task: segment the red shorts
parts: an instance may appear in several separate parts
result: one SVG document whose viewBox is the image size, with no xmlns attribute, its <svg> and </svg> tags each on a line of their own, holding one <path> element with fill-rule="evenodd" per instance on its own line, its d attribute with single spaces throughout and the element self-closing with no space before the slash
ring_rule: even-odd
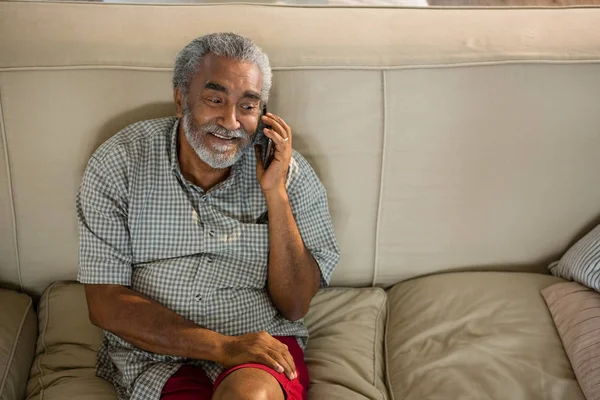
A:
<svg viewBox="0 0 600 400">
<path fill-rule="evenodd" d="M 283 373 L 279 373 L 267 366 L 260 364 L 243 364 L 227 370 L 220 374 L 214 385 L 212 384 L 201 368 L 196 367 L 189 365 L 182 366 L 166 383 L 162 391 L 161 400 L 210 400 L 215 390 L 223 379 L 236 370 L 244 368 L 256 368 L 267 372 L 277 379 L 281 386 L 287 400 L 305 400 L 309 382 L 308 372 L 304 360 L 304 354 L 297 341 L 294 337 L 282 337 L 276 336 L 275 338 L 287 345 L 290 353 L 294 360 L 297 374 L 297 378 L 291 381 Z"/>
</svg>

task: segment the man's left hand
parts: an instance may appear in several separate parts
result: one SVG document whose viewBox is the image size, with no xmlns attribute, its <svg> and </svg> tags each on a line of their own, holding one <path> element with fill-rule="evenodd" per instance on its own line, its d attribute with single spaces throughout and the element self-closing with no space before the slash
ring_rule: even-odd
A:
<svg viewBox="0 0 600 400">
<path fill-rule="evenodd" d="M 261 187 L 265 195 L 269 193 L 285 189 L 287 173 L 292 155 L 292 132 L 290 127 L 279 117 L 271 113 L 267 113 L 266 115 L 262 116 L 262 120 L 265 125 L 271 126 L 272 129 L 264 129 L 265 136 L 272 140 L 275 148 L 273 160 L 267 169 L 264 169 L 261 161 L 260 152 L 255 148 L 257 156 L 257 177 Z"/>
</svg>

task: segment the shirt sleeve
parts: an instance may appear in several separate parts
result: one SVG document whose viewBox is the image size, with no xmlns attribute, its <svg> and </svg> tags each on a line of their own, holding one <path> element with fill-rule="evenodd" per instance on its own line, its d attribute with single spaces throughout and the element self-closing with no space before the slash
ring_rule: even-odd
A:
<svg viewBox="0 0 600 400">
<path fill-rule="evenodd" d="M 291 162 L 288 187 L 291 208 L 295 218 L 296 223 L 305 246 L 309 250 L 319 266 L 321 274 L 321 287 L 329 286 L 332 274 L 339 260 L 340 254 L 335 235 L 332 221 L 329 211 L 326 190 L 307 161 L 294 151 L 294 157 Z"/>
<path fill-rule="evenodd" d="M 117 185 L 111 179 L 111 170 L 92 157 L 86 169 L 76 200 L 76 205 L 80 240 L 78 281 L 87 284 L 117 284 L 127 286 L 131 286 L 132 262 L 132 255 L 127 213 L 127 199 L 123 190 L 119 190 Z"/>
</svg>

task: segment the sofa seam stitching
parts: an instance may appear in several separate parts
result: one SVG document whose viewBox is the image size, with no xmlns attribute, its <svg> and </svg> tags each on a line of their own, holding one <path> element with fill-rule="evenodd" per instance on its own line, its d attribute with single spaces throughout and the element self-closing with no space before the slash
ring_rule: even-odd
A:
<svg viewBox="0 0 600 400">
<path fill-rule="evenodd" d="M 5 387 L 6 382 L 9 374 L 11 365 L 14 360 L 15 353 L 19 343 L 19 339 L 21 335 L 27 316 L 32 308 L 32 299 L 28 297 L 28 303 L 27 307 L 24 312 L 22 317 L 17 332 L 16 330 L 15 339 L 9 357 L 9 362 L 7 363 L 7 367 L 3 377 L 0 383 L 0 395 Z"/>
<path fill-rule="evenodd" d="M 386 291 L 386 304 L 387 310 L 385 326 L 384 341 L 384 356 L 385 378 L 385 384 L 390 400 L 395 400 L 395 396 L 391 386 L 390 369 L 389 365 L 388 348 L 388 339 L 389 327 L 391 311 L 389 302 L 389 298 Z"/>
<path fill-rule="evenodd" d="M 385 163 L 386 141 L 386 136 L 387 102 L 386 98 L 387 94 L 386 87 L 386 74 L 385 70 L 382 70 L 381 77 L 382 113 L 382 135 L 381 158 L 379 189 L 379 195 L 377 209 L 375 232 L 375 238 L 374 261 L 372 276 L 371 286 L 375 286 L 379 271 L 379 248 L 380 228 L 382 212 L 383 194 L 384 181 L 385 177 L 384 171 Z"/>
<path fill-rule="evenodd" d="M 384 400 L 386 397 L 380 387 L 376 384 L 377 376 L 377 356 L 378 352 L 376 350 L 377 342 L 377 338 L 379 331 L 379 320 L 382 312 L 387 303 L 387 297 L 382 288 L 381 290 L 383 297 L 383 301 L 379 308 L 376 318 L 375 323 L 376 323 L 375 334 L 373 344 L 373 352 L 375 356 L 373 359 L 373 378 L 372 385 L 377 388 L 381 395 Z"/>
<path fill-rule="evenodd" d="M 545 65 L 577 65 L 600 64 L 600 58 L 595 58 L 591 59 L 574 59 L 570 60 L 560 59 L 521 59 L 503 60 L 475 61 L 448 63 L 432 64 L 394 65 L 382 65 L 378 66 L 362 65 L 322 65 L 286 66 L 272 67 L 272 71 L 307 70 L 355 70 L 374 71 L 425 69 L 459 68 L 464 67 L 493 66 L 499 66 L 520 64 Z M 172 71 L 173 67 L 159 66 L 110 65 L 87 65 L 60 65 L 0 67 L 0 72 L 46 71 L 57 70 L 123 70 L 146 71 Z"/>
<path fill-rule="evenodd" d="M 18 233 L 16 213 L 12 177 L 12 173 L 10 165 L 10 160 L 8 146 L 8 140 L 7 138 L 4 120 L 4 112 L 2 100 L 2 92 L 0 89 L 0 135 L 2 138 L 2 143 L 4 147 L 4 152 L 8 191 L 8 199 L 11 212 L 11 217 L 13 226 L 12 233 L 14 242 L 13 249 L 14 250 L 17 275 L 21 291 L 25 291 L 22 277 L 22 273 L 20 263 L 20 255 L 18 241 Z"/>
<path fill-rule="evenodd" d="M 43 383 L 44 371 L 41 365 L 42 363 L 42 359 L 46 357 L 47 351 L 47 346 L 45 340 L 45 336 L 49 322 L 50 315 L 49 308 L 49 298 L 54 286 L 58 283 L 54 283 L 49 287 L 47 291 L 45 300 L 46 306 L 46 318 L 45 323 L 43 329 L 40 333 L 40 337 L 44 351 L 40 357 L 37 362 L 40 375 L 39 374 L 38 380 L 40 387 L 40 400 L 43 400 L 44 396 L 44 392 L 45 388 Z"/>
<path fill-rule="evenodd" d="M 216 1 L 215 2 L 199 4 L 176 3 L 172 4 L 143 4 L 147 7 L 164 7 L 168 8 L 181 7 L 204 7 L 227 6 L 252 6 L 282 8 L 317 9 L 321 8 L 326 9 L 353 9 L 360 8 L 415 10 L 423 10 L 424 6 L 401 6 L 384 4 L 380 5 L 370 5 L 366 6 L 341 4 L 312 4 L 308 5 L 300 4 L 261 4 L 245 1 L 239 1 L 223 4 Z M 438 10 L 461 10 L 463 9 L 471 11 L 486 10 L 501 10 L 506 11 L 523 10 L 536 10 L 573 9 L 595 9 L 599 7 L 595 5 L 570 5 L 553 7 L 547 6 L 538 7 L 532 6 L 519 7 L 515 6 L 504 7 L 496 6 L 483 7 L 463 6 L 428 6 L 427 9 Z M 95 6 L 106 7 L 129 6 L 137 6 L 140 4 L 132 1 L 131 2 L 99 4 L 92 4 Z M 73 0 L 66 3 L 72 5 L 78 5 L 87 4 L 87 1 L 77 0 Z M 65 2 L 58 0 L 51 0 L 46 3 L 53 4 L 62 4 Z M 25 0 L 13 0 L 14 3 L 28 3 L 31 1 Z"/>
</svg>

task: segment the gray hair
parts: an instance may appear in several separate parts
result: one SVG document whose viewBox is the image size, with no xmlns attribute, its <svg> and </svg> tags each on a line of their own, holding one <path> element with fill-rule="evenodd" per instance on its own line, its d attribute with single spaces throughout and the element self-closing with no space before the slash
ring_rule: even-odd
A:
<svg viewBox="0 0 600 400">
<path fill-rule="evenodd" d="M 241 61 L 253 63 L 259 68 L 262 76 L 262 81 L 261 98 L 263 102 L 267 103 L 272 82 L 272 74 L 268 57 L 255 43 L 248 39 L 233 33 L 214 33 L 199 37 L 193 40 L 181 50 L 177 56 L 175 61 L 173 81 L 173 89 L 178 88 L 185 97 L 188 93 L 189 87 L 193 77 L 198 72 L 204 55 L 208 53 L 213 53 L 218 56 L 226 57 Z"/>
</svg>

